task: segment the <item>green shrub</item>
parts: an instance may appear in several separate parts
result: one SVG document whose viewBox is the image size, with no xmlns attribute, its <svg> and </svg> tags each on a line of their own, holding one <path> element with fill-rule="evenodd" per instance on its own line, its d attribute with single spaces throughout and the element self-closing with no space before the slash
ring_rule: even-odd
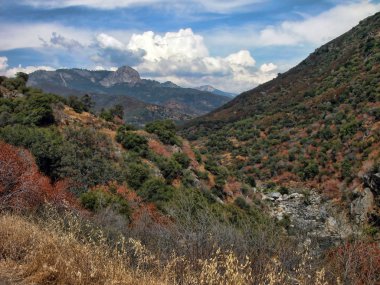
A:
<svg viewBox="0 0 380 285">
<path fill-rule="evenodd" d="M 130 131 L 125 131 L 125 126 L 121 126 L 117 131 L 116 138 L 117 142 L 121 143 L 123 147 L 129 150 L 133 151 L 142 155 L 145 155 L 148 149 L 148 142 L 146 138 Z"/>
<path fill-rule="evenodd" d="M 128 203 L 125 199 L 120 196 L 116 194 L 112 194 L 101 190 L 95 190 L 93 191 L 89 191 L 84 193 L 80 196 L 80 200 L 83 206 L 88 209 L 92 211 L 97 212 L 101 210 L 109 207 L 113 208 L 117 212 L 128 220 L 130 219 L 131 211 L 130 207 Z"/>
<path fill-rule="evenodd" d="M 69 107 L 73 108 L 74 111 L 78 113 L 80 113 L 84 112 L 86 108 L 83 102 L 76 96 L 69 96 L 67 100 L 67 103 Z"/>
<path fill-rule="evenodd" d="M 145 164 L 144 164 L 133 163 L 128 165 L 127 174 L 127 179 L 128 185 L 135 189 L 139 189 L 145 181 L 149 178 L 150 174 L 150 172 L 149 167 Z"/>
<path fill-rule="evenodd" d="M 167 158 L 161 157 L 155 160 L 161 172 L 164 177 L 168 182 L 168 183 L 182 175 L 182 168 L 180 164 L 172 158 Z"/>
<path fill-rule="evenodd" d="M 172 197 L 175 190 L 175 188 L 166 184 L 164 180 L 157 178 L 151 178 L 144 183 L 138 191 L 138 194 L 142 197 L 144 201 L 148 202 L 152 202 L 160 204 L 160 202 L 164 202 L 169 201 Z"/>
<path fill-rule="evenodd" d="M 249 204 L 248 204 L 244 198 L 239 196 L 239 197 L 236 198 L 234 202 L 235 204 L 235 205 L 244 210 L 249 210 L 250 208 Z"/>
<path fill-rule="evenodd" d="M 246 181 L 246 183 L 252 187 L 256 187 L 256 181 L 253 176 L 247 176 Z"/>
<path fill-rule="evenodd" d="M 173 154 L 173 159 L 181 165 L 183 169 L 187 169 L 190 165 L 190 161 L 189 157 L 185 154 L 181 152 L 178 152 Z"/>
<path fill-rule="evenodd" d="M 147 132 L 156 134 L 161 141 L 165 144 L 176 145 L 181 145 L 181 143 L 179 139 L 176 135 L 176 128 L 174 122 L 170 120 L 164 120 L 160 121 L 156 121 L 149 123 L 144 127 Z"/>
</svg>

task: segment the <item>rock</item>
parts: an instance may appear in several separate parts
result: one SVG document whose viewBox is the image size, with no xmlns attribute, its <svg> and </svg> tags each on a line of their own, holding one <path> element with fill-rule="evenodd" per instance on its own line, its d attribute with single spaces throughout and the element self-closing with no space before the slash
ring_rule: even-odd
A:
<svg viewBox="0 0 380 285">
<path fill-rule="evenodd" d="M 277 192 L 272 192 L 267 194 L 268 197 L 273 199 L 276 200 L 281 198 L 282 197 L 281 193 Z"/>
<path fill-rule="evenodd" d="M 289 195 L 288 198 L 289 199 L 299 199 L 304 197 L 304 195 L 299 193 L 293 193 Z"/>
<path fill-rule="evenodd" d="M 380 193 L 380 173 L 370 173 L 372 174 L 368 174 L 364 175 L 363 179 L 366 187 L 369 187 L 371 191 L 379 195 Z"/>
<path fill-rule="evenodd" d="M 122 83 L 135 84 L 141 81 L 141 79 L 139 73 L 134 69 L 128 66 L 122 66 L 112 73 L 100 81 L 100 84 L 106 87 L 108 87 L 113 86 L 113 85 Z"/>
<path fill-rule="evenodd" d="M 350 212 L 356 223 L 362 223 L 367 222 L 368 216 L 368 215 L 372 210 L 373 209 L 375 204 L 374 200 L 374 196 L 370 189 L 369 188 L 365 188 L 363 192 L 357 192 L 356 190 L 355 194 L 359 196 L 353 201 L 352 202 L 350 206 Z"/>
</svg>

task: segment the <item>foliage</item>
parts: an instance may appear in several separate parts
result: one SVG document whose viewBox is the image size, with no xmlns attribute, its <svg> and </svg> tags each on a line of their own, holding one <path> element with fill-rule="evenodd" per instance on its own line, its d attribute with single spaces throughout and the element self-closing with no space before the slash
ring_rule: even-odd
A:
<svg viewBox="0 0 380 285">
<path fill-rule="evenodd" d="M 26 97 L 14 99 L 10 99 L 0 98 L 0 126 L 16 124 L 30 125 L 43 126 L 49 125 L 54 123 L 54 117 L 51 105 L 59 102 L 63 100 L 56 96 L 52 95 L 38 93 L 34 93 L 31 95 Z"/>
<path fill-rule="evenodd" d="M 170 120 L 164 120 L 160 121 L 156 121 L 146 124 L 145 129 L 147 132 L 156 134 L 161 141 L 165 144 L 176 145 L 181 145 L 181 143 L 179 139 L 176 135 L 176 128 L 174 123 Z"/>
<path fill-rule="evenodd" d="M 135 152 L 139 154 L 144 155 L 146 152 L 148 148 L 148 142 L 146 138 L 133 132 L 129 131 L 126 130 L 126 126 L 121 126 L 117 131 L 116 138 L 117 142 L 121 143 L 123 147 L 127 149 Z"/>
<path fill-rule="evenodd" d="M 52 184 L 49 178 L 41 174 L 38 169 L 31 154 L 27 151 L 23 149 L 18 149 L 10 145 L 0 141 L 0 209 L 11 209 L 19 211 L 26 211 L 31 209 L 35 209 L 42 206 L 45 202 L 49 202 L 58 206 L 64 203 L 64 200 L 69 201 L 73 207 L 74 202 L 67 191 L 67 185 L 62 182 Z"/>
<path fill-rule="evenodd" d="M 123 216 L 128 220 L 130 219 L 131 211 L 130 207 L 127 201 L 122 197 L 117 194 L 110 193 L 100 188 L 95 189 L 85 193 L 81 194 L 80 199 L 83 206 L 89 210 L 97 212 L 107 208 L 111 208 Z"/>
<path fill-rule="evenodd" d="M 170 200 L 172 197 L 175 190 L 175 188 L 166 184 L 164 180 L 157 178 L 151 178 L 144 183 L 138 191 L 138 194 L 142 197 L 144 201 L 149 202 L 154 202 L 159 205 Z"/>
<path fill-rule="evenodd" d="M 178 152 L 173 154 L 173 159 L 182 166 L 183 169 L 187 169 L 190 165 L 190 160 L 188 156 L 182 152 Z"/>
<path fill-rule="evenodd" d="M 135 163 L 130 163 L 132 164 L 128 164 L 127 173 L 127 179 L 128 185 L 135 189 L 139 189 L 143 184 L 150 176 L 150 171 L 149 167 L 145 164 Z"/>
</svg>

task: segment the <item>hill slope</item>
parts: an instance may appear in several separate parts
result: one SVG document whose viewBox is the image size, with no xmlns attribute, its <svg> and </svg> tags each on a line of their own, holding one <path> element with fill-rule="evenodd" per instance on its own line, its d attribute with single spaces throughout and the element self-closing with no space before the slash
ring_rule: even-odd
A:
<svg viewBox="0 0 380 285">
<path fill-rule="evenodd" d="M 364 21 L 345 34 L 319 48 L 298 65 L 275 79 L 242 94 L 212 113 L 191 121 L 183 131 L 189 138 L 198 139 L 198 144 L 212 155 L 219 154 L 221 162 L 235 170 L 262 180 L 273 180 L 278 182 L 301 181 L 317 182 L 317 186 L 323 188 L 332 196 L 340 196 L 343 185 L 358 185 L 357 174 L 361 175 L 373 167 L 379 159 L 380 125 L 380 12 Z"/>
</svg>

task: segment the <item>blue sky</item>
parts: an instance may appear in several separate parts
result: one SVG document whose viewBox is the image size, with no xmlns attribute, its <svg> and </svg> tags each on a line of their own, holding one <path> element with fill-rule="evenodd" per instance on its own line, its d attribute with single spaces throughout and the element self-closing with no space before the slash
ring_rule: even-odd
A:
<svg viewBox="0 0 380 285">
<path fill-rule="evenodd" d="M 0 73 L 10 76 L 18 71 L 30 72 L 37 69 L 53 70 L 59 68 L 114 69 L 122 65 L 129 65 L 137 69 L 143 77 L 163 81 L 170 80 L 182 86 L 195 86 L 209 84 L 221 89 L 237 93 L 254 87 L 276 76 L 277 72 L 284 72 L 304 58 L 316 48 L 348 30 L 361 20 L 380 11 L 380 0 L 365 1 L 359 0 L 280 0 L 202 0 L 166 1 L 156 0 L 22 0 L 16 1 L 0 0 Z"/>
</svg>

